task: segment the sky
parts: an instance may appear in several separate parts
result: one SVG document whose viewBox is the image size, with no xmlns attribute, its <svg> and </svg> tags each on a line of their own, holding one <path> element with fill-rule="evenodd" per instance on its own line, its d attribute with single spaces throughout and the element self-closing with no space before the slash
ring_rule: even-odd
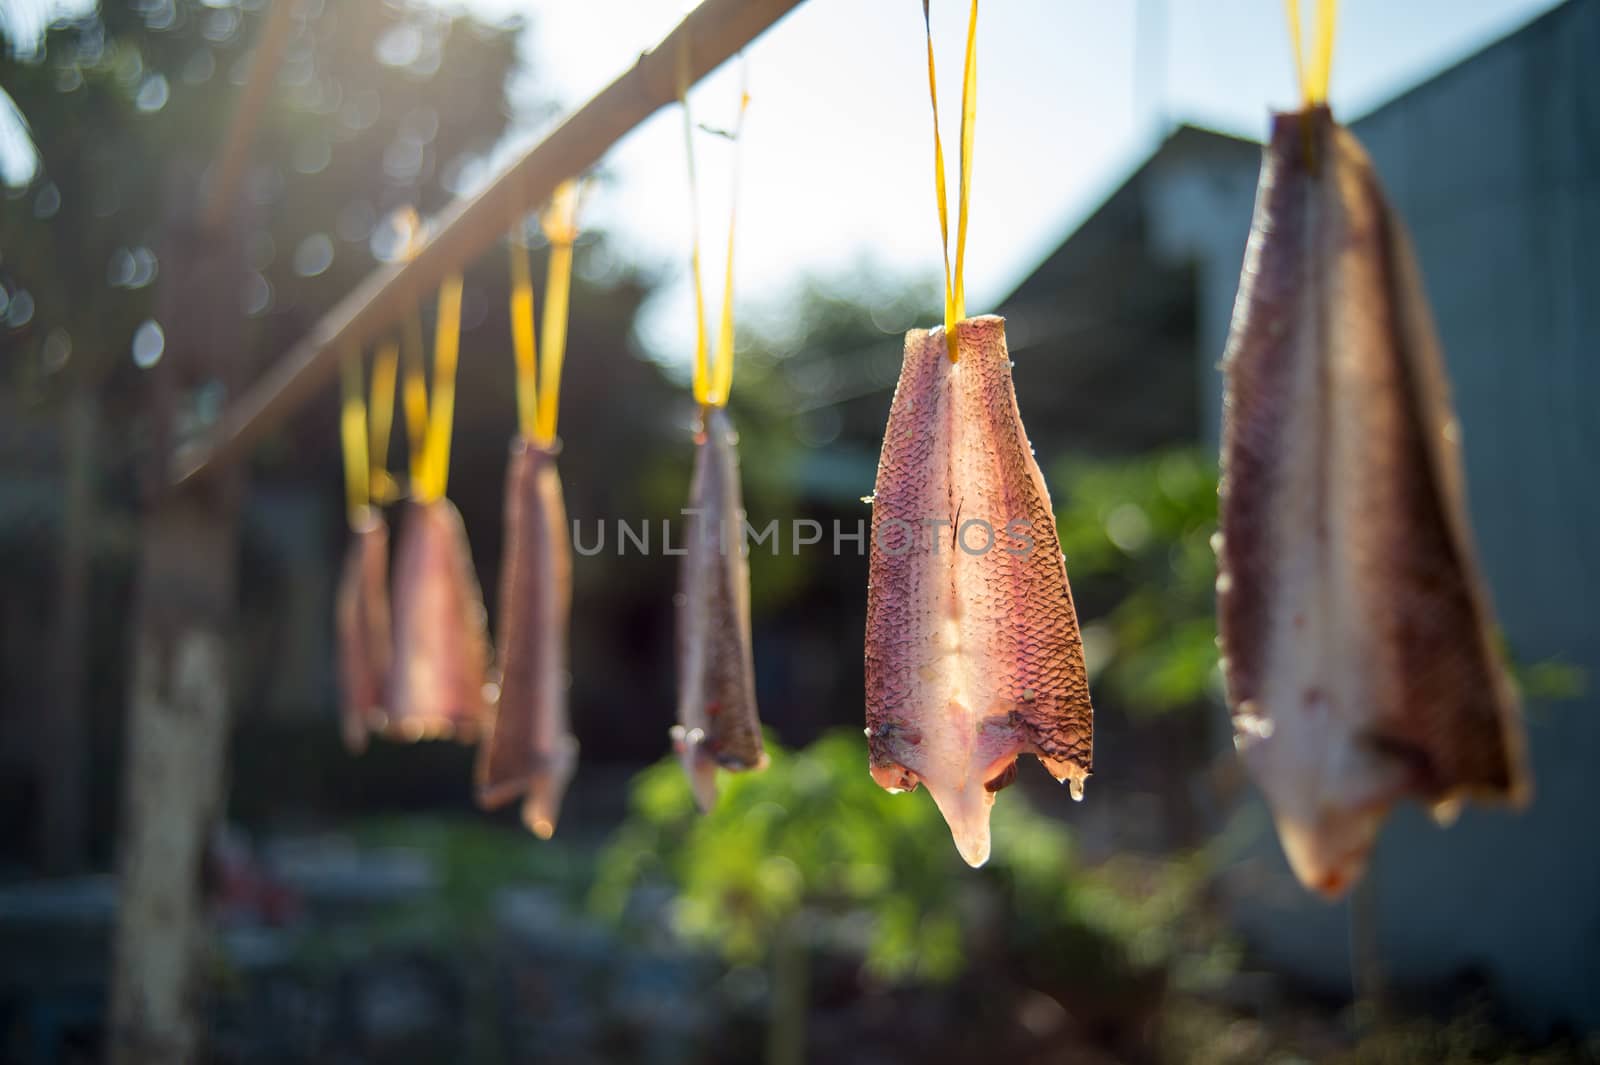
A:
<svg viewBox="0 0 1600 1065">
<path fill-rule="evenodd" d="M 1282 3 L 1277 0 L 986 0 L 981 9 L 978 42 L 979 96 L 967 266 L 968 313 L 989 310 L 1065 238 L 1177 122 L 1187 121 L 1251 137 L 1263 134 L 1269 109 L 1294 106 L 1297 95 Z M 799 280 L 864 269 L 887 280 L 936 278 L 941 270 L 921 6 L 916 0 L 808 0 L 745 51 L 751 103 L 742 144 L 737 267 L 740 315 L 778 316 Z M 687 363 L 694 313 L 685 278 L 690 228 L 682 117 L 668 107 L 619 143 L 602 164 L 610 177 L 585 205 L 586 222 L 606 229 L 620 253 L 661 269 L 668 281 L 640 324 L 641 341 L 664 361 Z M 1337 115 L 1356 117 L 1554 6 L 1554 0 L 1345 0 L 1340 5 L 1330 101 Z M 610 82 L 695 5 L 679 0 L 432 0 L 494 19 L 520 14 L 529 20 L 522 47 L 532 86 L 568 111 Z M 731 146 L 719 137 L 696 136 L 706 277 L 720 278 L 730 196 Z M 953 149 L 957 126 L 966 0 L 932 0 L 945 143 Z M 741 75 L 738 62 L 725 65 L 690 94 L 695 121 L 725 127 L 734 115 Z M 505 158 L 532 143 L 550 123 L 520 121 Z M 720 285 L 707 285 L 714 317 Z M 52 0 L 1 0 L 40 8 Z M 928 325 L 943 312 L 932 304 Z"/>
<path fill-rule="evenodd" d="M 979 94 L 967 269 L 969 314 L 992 308 L 1131 172 L 1174 122 L 1188 121 L 1252 137 L 1263 134 L 1269 109 L 1294 106 L 1298 93 L 1280 0 L 988 0 L 981 6 L 978 44 Z M 751 103 L 742 145 L 737 264 L 740 311 L 772 314 L 807 274 L 827 278 L 861 266 L 889 277 L 933 278 L 941 270 L 921 6 L 916 0 L 808 0 L 746 50 Z M 1356 117 L 1555 5 L 1549 0 L 1346 0 L 1340 6 L 1331 100 L 1336 113 Z M 530 19 L 525 55 L 545 89 L 570 108 L 598 90 L 669 30 L 692 4 L 667 0 L 454 0 L 488 17 L 524 12 Z M 630 253 L 667 266 L 683 262 L 690 237 L 681 115 L 673 108 L 660 113 L 613 149 L 605 164 L 613 179 L 585 210 Z M 730 146 L 718 137 L 698 136 L 700 218 L 708 277 L 719 277 L 729 197 Z M 956 139 L 966 2 L 932 0 L 946 145 Z M 678 282 L 661 294 L 640 326 L 645 344 L 664 357 L 686 350 L 694 328 L 688 287 Z M 733 62 L 690 94 L 695 121 L 720 126 L 732 120 L 741 73 Z M 930 305 L 928 325 L 943 312 Z"/>
</svg>

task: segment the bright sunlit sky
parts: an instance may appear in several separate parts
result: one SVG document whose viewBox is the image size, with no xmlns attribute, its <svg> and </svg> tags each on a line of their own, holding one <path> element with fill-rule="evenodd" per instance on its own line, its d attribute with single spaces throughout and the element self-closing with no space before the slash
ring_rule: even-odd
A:
<svg viewBox="0 0 1600 1065">
<path fill-rule="evenodd" d="M 1189 121 L 1254 137 L 1263 132 L 1268 108 L 1292 106 L 1297 96 L 1280 0 L 990 0 L 982 6 L 979 31 L 980 97 L 969 240 L 968 313 L 990 309 L 1137 165 L 1171 123 Z M 808 0 L 747 50 L 752 101 L 745 131 L 738 245 L 739 308 L 775 310 L 800 277 L 836 275 L 865 261 L 889 277 L 931 277 L 939 268 L 921 7 L 917 0 Z M 1343 0 L 1334 62 L 1332 100 L 1336 113 L 1355 117 L 1555 5 L 1551 0 Z M 570 109 L 604 86 L 694 6 L 681 0 L 436 0 L 495 19 L 521 13 L 530 21 L 523 52 L 539 88 Z M 605 160 L 612 179 L 586 206 L 587 221 L 608 229 L 622 252 L 654 266 L 674 267 L 686 260 L 689 228 L 681 116 L 668 108 L 620 143 Z M 730 147 L 721 138 L 697 136 L 707 279 L 720 278 L 729 191 Z M 681 359 L 693 329 L 688 289 L 678 270 L 640 327 L 643 340 L 658 356 Z M 933 0 L 947 145 L 955 142 L 965 1 Z M 731 63 L 693 91 L 696 121 L 721 127 L 732 119 L 740 76 Z M 515 139 L 524 146 L 543 130 L 525 121 Z"/>
<path fill-rule="evenodd" d="M 1255 137 L 1263 132 L 1268 107 L 1293 106 L 1297 96 L 1282 4 L 1276 0 L 989 0 L 980 8 L 979 106 L 968 256 L 969 314 L 990 309 L 1132 170 L 1172 121 L 1189 121 Z M 804 274 L 835 275 L 864 261 L 891 274 L 927 277 L 940 268 L 921 6 L 916 0 L 809 0 L 747 49 L 752 102 L 745 126 L 738 239 L 739 306 L 773 310 Z M 1550 0 L 1346 0 L 1341 4 L 1332 93 L 1336 113 L 1357 116 L 1554 5 Z M 467 0 L 467 6 L 491 18 L 522 11 L 531 19 L 526 56 L 565 107 L 588 98 L 668 31 L 692 4 L 673 0 Z M 646 262 L 681 262 L 689 239 L 681 116 L 669 108 L 621 143 L 606 160 L 615 179 L 586 213 Z M 699 136 L 697 145 L 708 278 L 719 277 L 728 202 L 729 147 L 721 138 Z M 966 5 L 962 0 L 933 0 L 946 145 L 955 141 Z M 681 283 L 663 293 L 642 324 L 643 340 L 660 355 L 684 351 L 692 334 L 692 302 Z M 721 127 L 731 120 L 740 82 L 737 64 L 728 64 L 691 94 L 696 120 Z"/>
</svg>

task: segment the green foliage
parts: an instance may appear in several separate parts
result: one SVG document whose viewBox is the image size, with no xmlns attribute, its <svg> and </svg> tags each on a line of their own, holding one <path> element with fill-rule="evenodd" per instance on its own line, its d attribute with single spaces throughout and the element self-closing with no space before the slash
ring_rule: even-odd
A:
<svg viewBox="0 0 1600 1065">
<path fill-rule="evenodd" d="M 1519 688 L 1526 699 L 1545 701 L 1567 701 L 1580 699 L 1588 693 L 1588 673 L 1582 667 L 1552 659 L 1524 665 L 1513 660 L 1513 671 Z"/>
<path fill-rule="evenodd" d="M 1144 867 L 1136 879 L 1125 864 L 1091 872 L 1076 865 L 1067 827 L 1035 811 L 1018 789 L 1008 791 L 994 807 L 994 856 L 984 870 L 969 870 L 960 860 L 934 804 L 923 794 L 891 796 L 870 779 L 862 740 L 852 732 L 837 731 L 796 753 L 769 744 L 772 763 L 765 772 L 723 776 L 721 801 L 709 815 L 698 815 L 680 765 L 665 760 L 635 777 L 629 817 L 602 856 L 591 902 L 604 917 L 623 921 L 638 887 L 652 883 L 675 892 L 672 917 L 675 932 L 740 964 L 763 961 L 776 937 L 798 920 L 856 932 L 867 969 L 880 979 L 938 981 L 953 978 L 977 953 L 1014 952 L 1035 957 L 1041 969 L 1113 979 L 1117 971 L 1163 965 L 1175 948 L 1179 914 L 1191 897 L 1194 878 Z"/>
<path fill-rule="evenodd" d="M 592 871 L 585 854 L 560 840 L 533 841 L 521 827 L 509 828 L 474 819 L 411 816 L 376 819 L 357 824 L 353 835 L 363 848 L 401 848 L 419 853 L 439 878 L 432 904 L 440 909 L 439 922 L 457 934 L 486 932 L 492 925 L 494 895 L 508 887 L 543 887 L 564 899 L 577 900 Z"/>
<path fill-rule="evenodd" d="M 837 912 L 860 910 L 872 916 L 868 964 L 886 976 L 948 977 L 959 967 L 960 951 L 954 916 L 961 866 L 938 812 L 923 796 L 890 796 L 870 780 L 860 739 L 841 732 L 826 736 L 804 751 L 791 753 L 769 743 L 771 764 L 764 772 L 721 776 L 721 801 L 709 815 L 698 815 L 682 767 L 670 758 L 638 774 L 633 787 L 630 816 L 603 855 L 592 901 L 607 916 L 620 917 L 634 888 L 643 880 L 665 881 L 679 893 L 674 912 L 676 929 L 689 940 L 714 947 L 736 963 L 762 960 L 776 929 L 806 908 Z M 1065 832 L 1057 829 L 1060 846 L 1066 848 Z"/>
<path fill-rule="evenodd" d="M 1133 714 L 1164 712 L 1196 705 L 1211 692 L 1217 661 L 1213 610 L 1214 554 L 1209 542 L 1217 521 L 1216 471 L 1212 457 L 1196 448 L 1183 448 L 1136 459 L 1093 462 L 1074 459 L 1060 470 L 1058 529 L 1085 624 L 1085 643 L 1093 681 Z"/>
<path fill-rule="evenodd" d="M 1218 660 L 1214 611 L 1215 554 L 1209 540 L 1217 525 L 1217 476 L 1213 455 L 1197 448 L 1180 448 L 1144 457 L 1111 461 L 1071 460 L 1058 469 L 1058 528 L 1084 625 L 1085 650 L 1092 681 L 1131 715 L 1154 714 L 1196 706 L 1215 691 Z M 1523 664 L 1507 646 L 1520 689 L 1530 701 L 1561 701 L 1581 698 L 1588 688 L 1584 670 L 1553 659 Z"/>
<path fill-rule="evenodd" d="M 377 853 L 396 849 L 417 854 L 436 879 L 431 889 L 399 905 L 380 906 L 318 930 L 316 935 L 297 939 L 297 957 L 311 965 L 335 967 L 368 957 L 377 946 L 436 949 L 447 952 L 469 945 L 485 943 L 495 927 L 495 898 L 505 888 L 543 887 L 564 900 L 578 900 L 593 871 L 587 853 L 554 840 L 533 845 L 524 831 L 470 820 L 410 816 L 369 820 L 353 826 L 352 836 L 362 850 Z"/>
</svg>

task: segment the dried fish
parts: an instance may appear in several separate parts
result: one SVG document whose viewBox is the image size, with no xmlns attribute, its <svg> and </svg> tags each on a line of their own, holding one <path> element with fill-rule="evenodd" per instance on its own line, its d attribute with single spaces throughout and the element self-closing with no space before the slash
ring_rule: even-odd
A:
<svg viewBox="0 0 1600 1065">
<path fill-rule="evenodd" d="M 489 711 L 483 694 L 489 657 L 485 611 L 460 514 L 446 498 L 409 504 L 397 548 L 394 592 L 395 660 L 384 736 L 410 741 L 432 738 L 453 738 L 462 742 L 475 742 Z"/>
<path fill-rule="evenodd" d="M 701 810 L 709 810 L 716 802 L 715 768 L 737 771 L 762 769 L 767 764 L 756 705 L 750 620 L 748 561 L 744 549 L 744 513 L 737 455 L 737 436 L 723 407 L 706 406 L 698 434 L 677 610 L 679 674 L 678 724 L 671 732 Z"/>
<path fill-rule="evenodd" d="M 950 827 L 958 849 L 969 865 L 982 865 L 990 851 L 989 816 L 997 791 L 1013 782 L 1018 755 L 1032 753 L 1079 798 L 1092 766 L 1092 714 L 1076 615 L 1046 486 L 1025 435 L 1013 389 L 1003 318 L 984 316 L 959 322 L 955 361 L 943 328 L 908 333 L 899 383 L 892 404 L 875 486 L 865 649 L 868 740 L 873 778 L 891 792 L 926 786 Z"/>
<path fill-rule="evenodd" d="M 1332 898 L 1360 877 L 1384 816 L 1395 801 L 1411 796 L 1449 817 L 1464 797 L 1524 801 L 1529 791 L 1517 697 L 1499 653 L 1488 594 L 1478 568 L 1468 521 L 1457 427 L 1439 346 L 1410 242 L 1359 142 L 1320 105 L 1276 117 L 1265 154 L 1252 230 L 1227 350 L 1218 597 L 1219 625 L 1237 748 L 1270 804 L 1288 860 L 1302 883 Z"/>
<path fill-rule="evenodd" d="M 568 727 L 568 629 L 571 593 L 571 556 L 561 484 L 555 461 L 556 448 L 544 448 L 520 436 L 513 443 L 506 484 L 505 550 L 502 562 L 497 640 L 500 666 L 500 692 L 490 737 L 480 748 L 476 771 L 479 804 L 492 809 L 524 794 L 523 821 L 541 839 L 553 835 L 564 793 L 576 763 L 577 744 Z"/>
<path fill-rule="evenodd" d="M 381 727 L 384 719 L 384 697 L 392 661 L 391 624 L 388 591 L 388 529 L 378 509 L 365 506 L 356 512 L 352 524 L 352 538 L 337 590 L 336 617 L 342 702 L 342 730 L 346 748 L 353 754 L 366 750 L 369 732 Z"/>
</svg>

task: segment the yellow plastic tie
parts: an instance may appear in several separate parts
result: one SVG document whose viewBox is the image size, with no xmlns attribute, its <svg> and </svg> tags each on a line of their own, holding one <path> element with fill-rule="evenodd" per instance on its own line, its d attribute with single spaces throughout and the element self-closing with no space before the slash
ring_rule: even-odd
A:
<svg viewBox="0 0 1600 1065">
<path fill-rule="evenodd" d="M 1301 93 L 1303 108 L 1307 108 L 1312 104 L 1304 59 L 1300 12 L 1301 0 L 1285 0 L 1287 22 L 1296 80 Z"/>
<path fill-rule="evenodd" d="M 955 307 L 959 321 L 965 317 L 964 267 L 969 215 L 969 205 L 972 176 L 977 102 L 977 63 L 976 44 L 978 9 L 978 0 L 973 0 L 970 11 L 963 78 L 962 117 L 960 136 L 959 212 L 958 217 L 956 262 L 954 275 Z"/>
<path fill-rule="evenodd" d="M 950 361 L 958 361 L 959 351 L 957 324 L 965 318 L 964 266 L 970 195 L 977 98 L 976 38 L 979 0 L 972 0 L 969 17 L 962 91 L 962 114 L 959 145 L 960 165 L 958 193 L 957 249 L 953 271 L 950 259 L 946 172 L 938 115 L 937 82 L 929 0 L 923 0 L 927 46 L 930 99 L 933 111 L 936 191 L 945 273 L 945 329 Z"/>
<path fill-rule="evenodd" d="M 341 442 L 344 462 L 347 503 L 347 516 L 352 528 L 357 527 L 359 518 L 369 501 L 369 466 L 366 416 L 361 377 L 362 373 L 360 352 L 350 352 L 343 358 L 341 366 Z"/>
<path fill-rule="evenodd" d="M 1317 0 L 1317 21 L 1311 63 L 1306 62 L 1301 24 L 1301 0 L 1286 0 L 1286 15 L 1297 80 L 1300 88 L 1303 106 L 1305 110 L 1327 102 L 1331 78 L 1331 66 L 1337 15 L 1337 0 Z"/>
<path fill-rule="evenodd" d="M 539 369 L 537 417 L 533 439 L 544 448 L 552 447 L 556 438 L 561 377 L 565 353 L 569 310 L 573 247 L 577 234 L 576 217 L 579 200 L 579 187 L 577 181 L 569 180 L 557 188 L 550 206 L 542 218 L 543 231 L 550 244 L 541 343 L 543 354 Z"/>
<path fill-rule="evenodd" d="M 534 297 L 528 262 L 528 252 L 514 236 L 508 242 L 510 258 L 511 290 L 509 308 L 516 369 L 516 389 L 519 429 L 523 438 L 534 439 L 536 434 L 537 386 Z"/>
<path fill-rule="evenodd" d="M 406 319 L 402 330 L 399 357 L 401 364 L 401 394 L 406 426 L 408 457 L 408 492 L 413 499 L 425 497 L 427 477 L 428 393 L 426 381 L 426 357 L 420 311 L 414 307 Z M 400 239 L 399 259 L 409 262 L 414 259 L 426 242 L 425 227 L 415 209 L 407 207 L 394 212 L 391 217 Z"/>
<path fill-rule="evenodd" d="M 935 184 L 945 275 L 945 306 L 944 315 L 951 362 L 958 359 L 958 350 L 954 324 L 960 318 L 955 309 L 955 296 L 949 252 L 946 171 L 939 127 L 935 57 L 931 28 L 930 0 L 923 0 L 927 46 L 929 87 L 933 116 L 935 163 Z"/>
<path fill-rule="evenodd" d="M 701 264 L 701 245 L 698 221 L 698 196 L 692 119 L 687 97 L 688 66 L 686 48 L 680 52 L 679 97 L 683 113 L 691 206 L 691 270 L 695 304 L 696 334 L 693 369 L 693 394 L 701 406 L 725 406 L 728 401 L 733 376 L 735 325 L 734 307 L 737 194 L 740 178 L 740 149 L 744 119 L 750 100 L 747 84 L 747 68 L 741 85 L 739 105 L 734 127 L 724 135 L 734 143 L 733 171 L 730 188 L 730 209 L 723 297 L 714 352 L 709 347 Z"/>
<path fill-rule="evenodd" d="M 734 365 L 735 339 L 734 297 L 735 289 L 735 235 L 737 220 L 737 196 L 740 178 L 741 141 L 745 116 L 750 100 L 747 88 L 742 85 L 738 112 L 731 136 L 734 143 L 733 174 L 730 187 L 730 208 L 723 299 L 713 364 L 714 372 L 708 400 L 712 405 L 725 406 L 730 396 Z"/>
<path fill-rule="evenodd" d="M 385 502 L 392 498 L 394 493 L 393 481 L 387 470 L 387 460 L 393 420 L 399 352 L 399 345 L 391 340 L 380 347 L 374 361 L 370 386 L 369 419 L 369 468 L 371 472 L 370 497 L 373 502 Z"/>
<path fill-rule="evenodd" d="M 463 284 L 462 276 L 457 274 L 449 277 L 441 284 L 437 307 L 434 352 L 434 378 L 425 446 L 426 472 L 424 502 L 444 497 L 447 486 L 460 334 L 460 318 Z"/>
<path fill-rule="evenodd" d="M 1311 89 L 1316 103 L 1327 102 L 1331 80 L 1331 69 L 1337 13 L 1337 0 L 1318 0 L 1318 33 L 1316 59 L 1311 75 Z"/>
<path fill-rule="evenodd" d="M 408 461 L 411 494 L 414 498 L 425 491 L 428 408 L 424 346 L 420 314 L 414 310 L 407 320 L 403 337 L 404 378 L 403 383 L 403 399 L 407 427 Z"/>
</svg>

